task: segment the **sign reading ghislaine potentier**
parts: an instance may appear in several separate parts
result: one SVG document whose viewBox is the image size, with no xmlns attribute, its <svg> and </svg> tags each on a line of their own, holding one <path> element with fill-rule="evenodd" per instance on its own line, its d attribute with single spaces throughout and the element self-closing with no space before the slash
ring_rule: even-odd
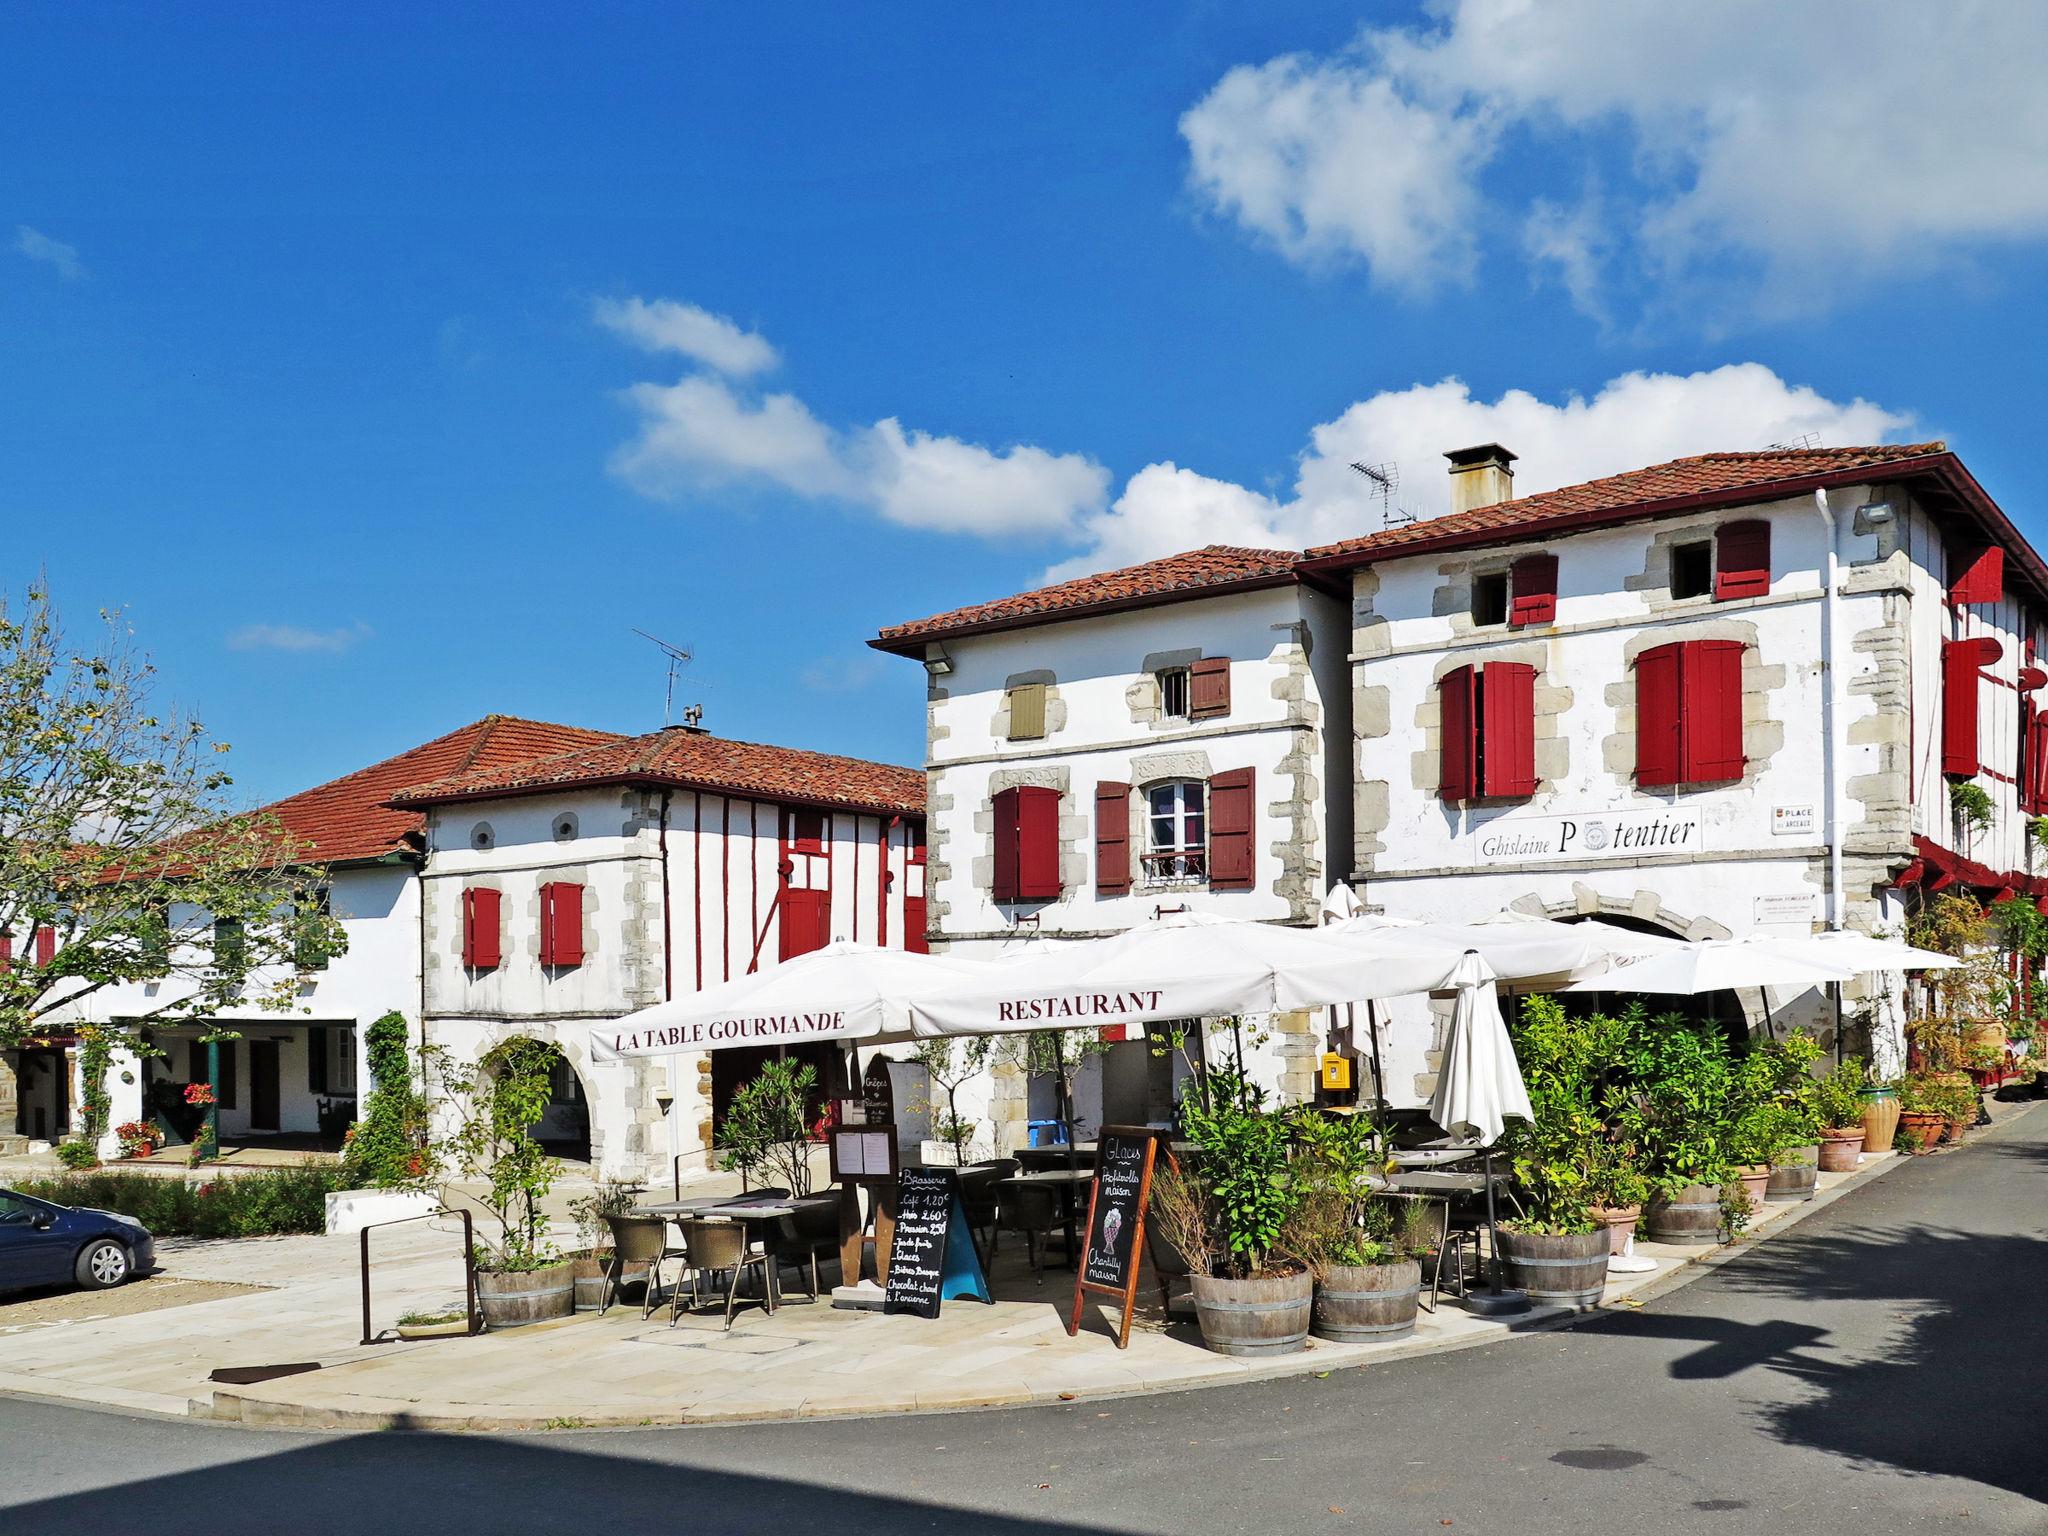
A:
<svg viewBox="0 0 2048 1536">
<path fill-rule="evenodd" d="M 1481 868 L 1570 859 L 1622 859 L 1690 854 L 1704 851 L 1704 821 L 1699 807 L 1662 807 L 1543 817 L 1502 817 L 1488 822 L 1469 833 L 1465 839 L 1472 862 Z"/>
</svg>

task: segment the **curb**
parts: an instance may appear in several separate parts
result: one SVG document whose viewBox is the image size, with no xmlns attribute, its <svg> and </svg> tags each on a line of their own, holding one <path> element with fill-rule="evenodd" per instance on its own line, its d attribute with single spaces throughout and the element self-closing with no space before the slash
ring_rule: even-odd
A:
<svg viewBox="0 0 2048 1536">
<path fill-rule="evenodd" d="M 1384 1363 L 1496 1345 L 1517 1337 L 1567 1330 L 1598 1317 L 1628 1314 L 1735 1261 L 1848 1194 L 1913 1161 L 1908 1155 L 1886 1156 L 1809 1200 L 1787 1204 L 1751 1237 L 1688 1254 L 1660 1253 L 1677 1262 L 1627 1293 L 1590 1309 L 1538 1308 L 1508 1323 L 1504 1330 L 1444 1339 L 1416 1339 L 1389 1347 L 1365 1361 L 1321 1362 L 1313 1349 L 1232 1370 L 1151 1382 L 1061 1390 L 979 1390 L 964 1388 L 910 1394 L 897 1403 L 802 1402 L 720 1410 L 716 1404 L 665 1412 L 580 1412 L 572 1401 L 558 1405 L 560 1412 L 465 1413 L 453 1402 L 431 1411 L 408 1399 L 362 1397 L 353 1406 L 329 1408 L 226 1390 L 188 1401 L 184 1417 L 260 1429 L 505 1433 L 727 1426 L 773 1422 L 821 1422 L 890 1415 L 949 1413 L 1098 1402 L 1365 1369 Z M 1998 1118 L 1979 1142 L 2039 1107 L 2033 1100 Z"/>
</svg>

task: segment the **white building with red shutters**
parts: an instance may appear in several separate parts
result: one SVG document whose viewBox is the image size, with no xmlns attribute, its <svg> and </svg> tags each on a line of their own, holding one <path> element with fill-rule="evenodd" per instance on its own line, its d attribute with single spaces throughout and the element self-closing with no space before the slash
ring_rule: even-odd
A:
<svg viewBox="0 0 2048 1536">
<path fill-rule="evenodd" d="M 1086 937 L 1119 932 L 1165 908 L 1292 924 L 1313 924 L 1327 886 L 1349 871 L 1347 612 L 1343 603 L 1298 581 L 1291 552 L 1216 546 L 890 627 L 871 644 L 922 663 L 928 676 L 929 910 L 934 939 L 952 954 L 999 954 L 1025 938 Z M 1090 1065 L 1078 1097 L 1082 1124 L 1158 1119 L 1168 1104 L 1163 1063 L 1134 1038 Z M 1305 1094 L 1311 1064 L 1306 1021 L 1288 1019 L 1258 1064 L 1269 1080 Z M 1034 1102 L 998 1103 L 992 1111 L 1007 1149 L 1052 1108 L 1043 1083 Z"/>
<path fill-rule="evenodd" d="M 565 1155 L 588 1159 L 602 1175 L 667 1178 L 680 1157 L 682 1174 L 703 1171 L 728 1097 L 774 1048 L 591 1065 L 590 1026 L 844 939 L 915 949 L 924 947 L 924 776 L 913 769 L 721 738 L 688 726 L 641 736 L 617 738 L 538 760 L 453 774 L 394 795 L 393 805 L 424 817 L 419 960 L 426 1036 L 462 1059 L 477 1060 L 507 1039 L 525 1035 L 560 1049 L 555 1098 L 539 1134 Z M 788 1048 L 815 1058 L 822 1092 L 841 1069 L 841 1052 L 830 1046 Z"/>
<path fill-rule="evenodd" d="M 2048 804 L 2037 646 L 2048 614 L 2048 568 L 1952 453 L 1933 444 L 1712 454 L 1515 499 L 1511 455 L 1494 445 L 1453 455 L 1454 512 L 1308 552 L 1300 576 L 1350 598 L 1355 766 L 1353 883 L 1371 906 L 1396 917 L 1458 919 L 1508 907 L 1557 918 L 1595 917 L 1688 937 L 1806 933 L 1829 923 L 1895 933 L 1922 893 L 1958 885 L 1986 896 L 2048 893 L 2029 819 Z M 1773 1004 L 1828 1034 L 1834 1010 L 1812 992 Z M 1991 814 L 1981 824 L 1953 810 L 1952 784 L 1987 790 Z M 1896 1016 L 1876 1020 L 1881 1054 L 1898 1051 Z M 1742 1010 L 1761 1023 L 1765 999 L 1742 993 Z M 1851 1047 L 1864 1045 L 1850 985 Z"/>
</svg>

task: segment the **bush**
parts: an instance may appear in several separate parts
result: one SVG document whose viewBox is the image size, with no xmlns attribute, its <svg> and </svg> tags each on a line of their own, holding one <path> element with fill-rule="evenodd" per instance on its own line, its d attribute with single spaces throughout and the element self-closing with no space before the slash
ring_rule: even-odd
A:
<svg viewBox="0 0 2048 1536">
<path fill-rule="evenodd" d="M 99 1160 L 94 1143 L 82 1138 L 61 1141 L 55 1148 L 55 1156 L 68 1168 L 75 1170 L 84 1170 L 98 1167 Z"/>
<path fill-rule="evenodd" d="M 1863 1107 L 1862 1093 L 1867 1083 L 1863 1060 L 1857 1057 L 1850 1057 L 1841 1062 L 1833 1071 L 1816 1084 L 1814 1099 L 1816 1111 L 1823 1129 L 1841 1129 L 1860 1126 Z"/>
<path fill-rule="evenodd" d="M 347 1175 L 333 1167 L 304 1167 L 222 1177 L 205 1182 L 124 1172 L 81 1173 L 15 1186 L 24 1194 L 56 1203 L 108 1211 L 135 1217 L 157 1236 L 248 1237 L 325 1231 L 325 1194 L 349 1187 Z"/>
<path fill-rule="evenodd" d="M 349 1129 L 344 1149 L 344 1165 L 355 1187 L 390 1189 L 426 1189 L 439 1167 L 430 1146 L 431 1103 L 415 1079 L 409 1048 L 409 1029 L 403 1016 L 394 1010 L 371 1023 L 364 1039 L 372 1080 L 362 1119 Z"/>
</svg>

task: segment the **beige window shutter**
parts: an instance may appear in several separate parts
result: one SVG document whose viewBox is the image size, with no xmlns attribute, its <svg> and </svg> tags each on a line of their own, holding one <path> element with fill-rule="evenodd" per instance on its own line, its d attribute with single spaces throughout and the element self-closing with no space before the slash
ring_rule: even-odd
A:
<svg viewBox="0 0 2048 1536">
<path fill-rule="evenodd" d="M 1041 739 L 1045 734 L 1045 685 L 1040 683 L 1016 686 L 1008 690 L 1008 740 Z"/>
</svg>

